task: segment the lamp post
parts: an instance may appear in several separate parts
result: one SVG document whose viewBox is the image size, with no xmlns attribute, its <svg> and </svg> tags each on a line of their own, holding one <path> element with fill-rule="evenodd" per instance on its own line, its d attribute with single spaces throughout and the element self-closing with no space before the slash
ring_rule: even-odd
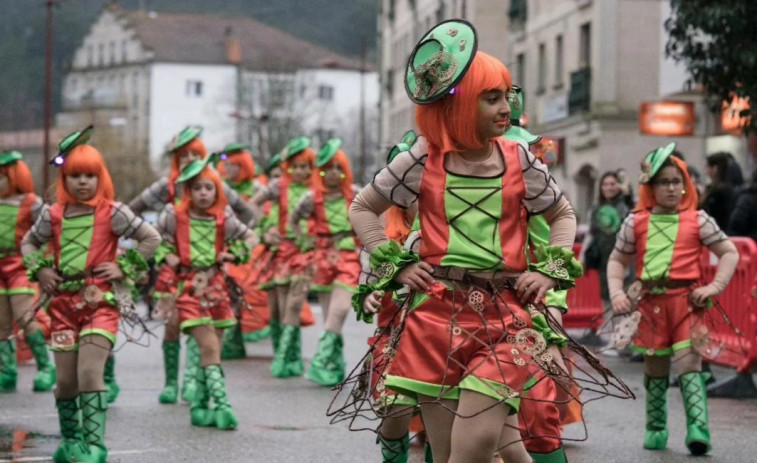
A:
<svg viewBox="0 0 757 463">
<path fill-rule="evenodd" d="M 52 72 L 53 36 L 53 6 L 70 0 L 46 0 L 45 4 L 46 8 L 46 35 L 45 58 L 45 75 L 44 98 L 44 125 L 43 148 L 43 161 L 42 165 L 43 175 L 43 191 L 46 192 L 49 186 L 49 172 L 48 165 L 50 158 L 49 144 L 52 107 Z"/>
</svg>

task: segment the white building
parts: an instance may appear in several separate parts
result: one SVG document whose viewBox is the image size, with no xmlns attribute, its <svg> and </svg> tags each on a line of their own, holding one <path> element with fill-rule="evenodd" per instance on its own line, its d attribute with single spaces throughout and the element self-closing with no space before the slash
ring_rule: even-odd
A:
<svg viewBox="0 0 757 463">
<path fill-rule="evenodd" d="M 501 58 L 511 71 L 513 82 L 522 86 L 525 94 L 525 111 L 530 132 L 562 139 L 563 162 L 552 170 L 559 184 L 573 204 L 580 220 L 586 220 L 587 212 L 597 196 L 598 178 L 605 171 L 626 168 L 635 185 L 642 156 L 657 147 L 675 140 L 690 164 L 702 170 L 705 155 L 717 150 L 729 150 L 745 162 L 745 137 L 723 135 L 718 119 L 705 108 L 700 93 L 686 86 L 688 76 L 684 68 L 665 58 L 664 49 L 667 38 L 663 23 L 671 14 L 666 0 L 470 0 L 463 2 L 435 1 L 383 0 L 379 22 L 382 41 L 380 48 L 382 144 L 393 144 L 405 128 L 414 126 L 412 105 L 405 94 L 403 84 L 405 61 L 415 43 L 427 29 L 423 18 L 432 17 L 444 6 L 438 19 L 462 17 L 473 23 L 479 34 L 479 49 Z M 695 103 L 694 135 L 673 137 L 640 134 L 639 117 L 641 103 L 662 100 Z M 412 30 L 410 4 L 415 4 L 424 27 Z M 466 5 L 466 11 L 461 11 L 461 3 Z"/>
<path fill-rule="evenodd" d="M 331 135 L 344 137 L 346 148 L 358 152 L 360 135 L 352 122 L 359 119 L 362 101 L 366 121 L 378 105 L 377 74 L 358 60 L 347 58 L 249 18 L 122 10 L 112 5 L 104 9 L 76 51 L 63 83 L 63 112 L 56 117 L 59 127 L 76 128 L 94 122 L 97 129 L 95 142 L 105 143 L 124 154 L 147 153 L 154 168 L 158 168 L 166 145 L 173 135 L 189 124 L 204 126 L 203 138 L 209 150 L 215 150 L 232 141 L 250 141 L 257 158 L 264 160 L 290 137 L 303 134 L 317 137 L 316 144 Z M 365 132 L 376 132 L 376 127 L 366 126 Z"/>
</svg>

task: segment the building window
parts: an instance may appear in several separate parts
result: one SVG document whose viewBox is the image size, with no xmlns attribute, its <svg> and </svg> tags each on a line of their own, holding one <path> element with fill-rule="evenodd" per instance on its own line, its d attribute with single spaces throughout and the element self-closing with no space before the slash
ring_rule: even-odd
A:
<svg viewBox="0 0 757 463">
<path fill-rule="evenodd" d="M 591 62 L 591 23 L 586 23 L 581 26 L 580 33 L 580 39 L 579 62 L 580 67 L 586 67 L 590 66 Z"/>
<path fill-rule="evenodd" d="M 101 66 L 105 66 L 104 49 L 105 48 L 103 43 L 98 44 L 98 65 Z"/>
<path fill-rule="evenodd" d="M 394 83 L 394 70 L 389 68 L 386 72 L 385 82 L 385 86 L 387 97 L 390 101 L 393 97 Z"/>
<path fill-rule="evenodd" d="M 333 100 L 333 92 L 334 88 L 331 86 L 324 85 L 320 85 L 318 89 L 318 97 L 320 100 L 331 101 Z"/>
<path fill-rule="evenodd" d="M 189 80 L 186 83 L 186 95 L 189 97 L 201 97 L 203 90 L 203 84 L 201 81 Z"/>
<path fill-rule="evenodd" d="M 116 55 L 116 43 L 112 40 L 109 45 L 110 50 L 109 51 L 109 63 L 111 64 L 115 64 L 117 58 Z"/>
<path fill-rule="evenodd" d="M 511 0 L 509 9 L 508 13 L 511 23 L 524 23 L 527 19 L 527 8 L 528 4 L 527 0 Z"/>
<path fill-rule="evenodd" d="M 555 72 L 554 79 L 556 87 L 562 86 L 563 82 L 563 75 L 564 71 L 563 64 L 563 39 L 562 35 L 557 35 L 555 42 Z"/>
<path fill-rule="evenodd" d="M 121 61 L 125 63 L 128 59 L 127 45 L 127 41 L 123 40 L 121 43 Z"/>
<path fill-rule="evenodd" d="M 546 45 L 542 43 L 543 44 L 539 44 L 538 53 L 538 82 L 537 93 L 543 93 L 546 89 L 546 79 L 547 72 L 546 53 Z"/>
<path fill-rule="evenodd" d="M 86 52 L 87 50 L 87 67 L 92 67 L 93 65 L 93 60 L 94 58 L 93 53 L 93 49 L 92 45 L 87 45 Z"/>
<path fill-rule="evenodd" d="M 525 53 L 518 54 L 516 59 L 517 61 L 517 80 L 516 84 L 524 86 L 526 81 L 526 68 L 525 70 L 526 62 L 526 57 Z"/>
</svg>

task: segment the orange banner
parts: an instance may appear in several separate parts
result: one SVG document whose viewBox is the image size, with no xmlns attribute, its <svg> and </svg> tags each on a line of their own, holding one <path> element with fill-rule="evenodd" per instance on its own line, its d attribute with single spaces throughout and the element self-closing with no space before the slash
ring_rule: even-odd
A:
<svg viewBox="0 0 757 463">
<path fill-rule="evenodd" d="M 678 136 L 689 136 L 694 135 L 696 118 L 695 115 L 694 104 L 690 102 L 682 102 L 663 101 L 659 102 L 643 102 L 640 109 L 639 124 L 641 133 L 653 135 Z"/>
</svg>

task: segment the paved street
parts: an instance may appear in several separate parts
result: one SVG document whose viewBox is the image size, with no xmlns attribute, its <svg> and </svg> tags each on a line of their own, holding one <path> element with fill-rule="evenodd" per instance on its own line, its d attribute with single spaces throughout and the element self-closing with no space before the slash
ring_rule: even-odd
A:
<svg viewBox="0 0 757 463">
<path fill-rule="evenodd" d="M 117 353 L 117 376 L 122 389 L 119 400 L 109 408 L 107 435 L 111 463 L 158 462 L 275 462 L 296 461 L 323 462 L 380 461 L 380 455 L 372 434 L 367 432 L 349 432 L 344 425 L 330 425 L 324 412 L 332 396 L 329 390 L 316 387 L 303 378 L 275 381 L 268 373 L 270 345 L 267 341 L 259 344 L 248 344 L 248 359 L 225 363 L 230 399 L 240 419 L 240 429 L 230 432 L 190 427 L 187 405 L 158 405 L 157 398 L 163 382 L 160 342 L 153 342 L 149 349 L 129 344 Z M 641 447 L 643 432 L 643 390 L 641 382 L 641 364 L 606 358 L 608 364 L 625 379 L 639 397 L 636 401 L 607 399 L 591 403 L 585 411 L 589 432 L 589 441 L 567 444 L 570 462 L 595 463 L 659 462 L 670 463 L 691 461 L 684 446 L 684 417 L 678 391 L 672 389 L 669 450 L 659 453 L 645 452 Z M 58 441 L 58 426 L 52 394 L 33 394 L 30 389 L 34 368 L 32 364 L 20 367 L 19 393 L 0 396 L 0 463 L 49 461 Z M 754 436 L 757 419 L 757 401 L 710 400 L 711 430 L 715 450 L 706 461 L 714 463 L 740 463 L 756 461 L 757 441 Z M 345 332 L 349 363 L 354 364 L 363 355 L 370 328 L 350 321 Z M 304 329 L 304 347 L 307 358 L 315 350 L 319 328 Z M 414 451 L 411 462 L 423 461 L 419 446 Z M 579 435 L 583 428 L 568 428 L 567 435 Z M 729 373 L 718 369 L 715 374 L 723 379 Z"/>
</svg>

